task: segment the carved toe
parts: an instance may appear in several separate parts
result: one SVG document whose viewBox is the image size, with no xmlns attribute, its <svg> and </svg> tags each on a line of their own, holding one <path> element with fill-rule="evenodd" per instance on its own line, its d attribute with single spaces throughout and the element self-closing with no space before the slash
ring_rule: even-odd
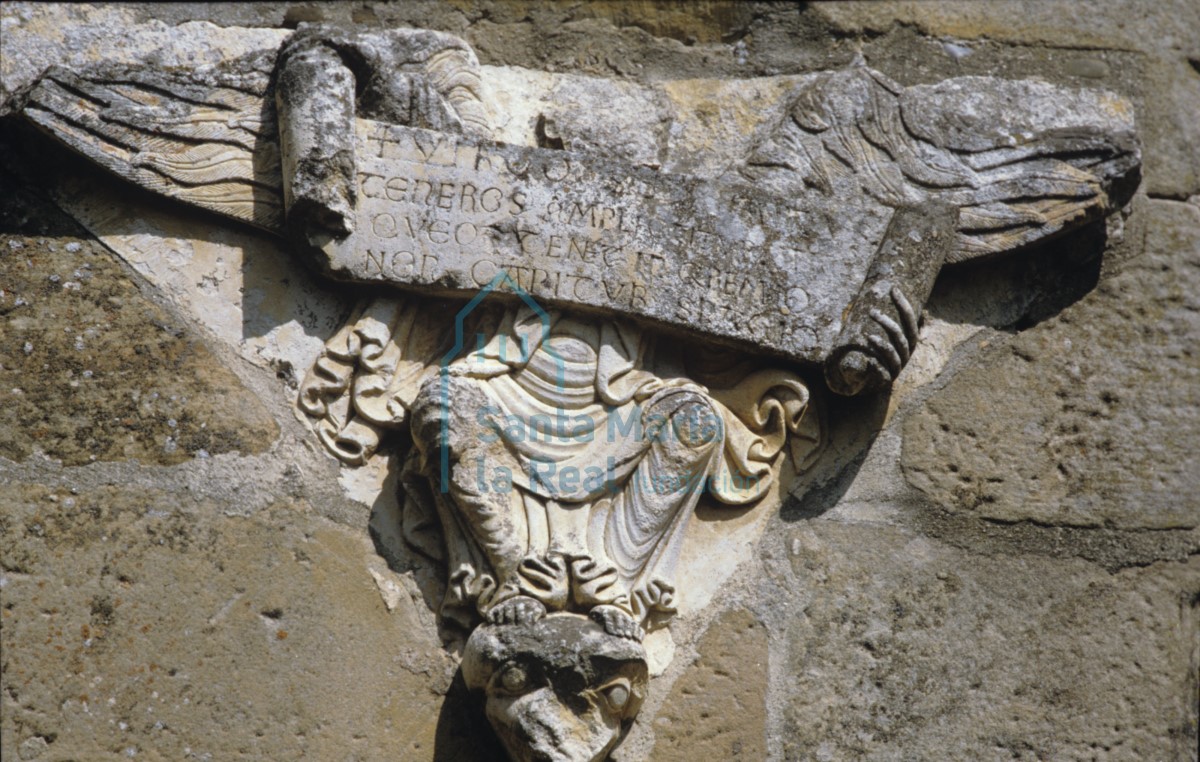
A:
<svg viewBox="0 0 1200 762">
<path fill-rule="evenodd" d="M 516 596 L 500 603 L 488 611 L 487 618 L 491 624 L 504 625 L 527 625 L 536 622 L 545 617 L 547 611 L 543 603 L 533 598 L 525 596 Z"/>
<path fill-rule="evenodd" d="M 593 607 L 589 613 L 589 617 L 603 627 L 608 634 L 641 643 L 644 637 L 644 631 L 629 613 L 618 607 L 606 604 Z"/>
</svg>

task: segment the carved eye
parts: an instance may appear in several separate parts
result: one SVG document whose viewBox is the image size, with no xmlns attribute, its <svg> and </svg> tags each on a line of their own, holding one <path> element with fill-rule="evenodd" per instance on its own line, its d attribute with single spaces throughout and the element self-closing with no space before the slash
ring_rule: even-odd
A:
<svg viewBox="0 0 1200 762">
<path fill-rule="evenodd" d="M 524 670 L 520 667 L 516 665 L 510 665 L 504 669 L 500 676 L 500 684 L 504 690 L 511 692 L 518 692 L 524 689 L 528 683 L 528 679 Z"/>
<path fill-rule="evenodd" d="M 610 705 L 616 710 L 620 710 L 624 708 L 629 701 L 631 693 L 628 681 L 621 679 L 603 689 L 603 691 Z"/>
</svg>

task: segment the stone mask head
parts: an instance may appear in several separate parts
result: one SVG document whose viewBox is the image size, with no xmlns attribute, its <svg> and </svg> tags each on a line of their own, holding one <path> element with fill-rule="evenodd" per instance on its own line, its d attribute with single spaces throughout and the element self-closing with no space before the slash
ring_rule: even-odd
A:
<svg viewBox="0 0 1200 762">
<path fill-rule="evenodd" d="M 613 636 L 585 616 L 559 612 L 527 625 L 480 625 L 470 637 L 464 653 L 462 671 L 467 686 L 485 699 L 485 714 L 513 762 L 601 762 L 620 741 L 644 701 L 649 676 L 644 648 L 634 641 Z"/>
</svg>

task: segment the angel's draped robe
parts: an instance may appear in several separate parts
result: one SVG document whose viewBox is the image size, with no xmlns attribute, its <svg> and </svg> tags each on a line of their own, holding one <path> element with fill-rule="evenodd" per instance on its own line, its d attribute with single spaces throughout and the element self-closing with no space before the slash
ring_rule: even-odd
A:
<svg viewBox="0 0 1200 762">
<path fill-rule="evenodd" d="M 795 375 L 777 370 L 743 373 L 727 388 L 711 390 L 679 375 L 653 373 L 652 341 L 631 323 L 583 318 L 555 310 L 546 312 L 523 305 L 478 321 L 459 338 L 459 352 L 437 367 L 437 353 L 413 324 L 423 322 L 408 309 L 361 318 L 327 346 L 327 355 L 359 364 L 349 408 L 322 436 L 330 446 L 352 446 L 359 419 L 383 424 L 410 409 L 414 450 L 405 472 L 411 498 L 434 504 L 444 535 L 449 581 L 445 610 L 473 606 L 482 612 L 518 594 L 537 598 L 551 610 L 586 611 L 602 602 L 623 607 L 643 621 L 651 612 L 673 610 L 673 570 L 686 526 L 700 499 L 737 507 L 760 500 L 777 474 L 776 462 L 789 434 L 796 431 L 808 405 L 807 389 Z M 423 369 L 411 364 L 418 353 L 427 357 Z"/>
</svg>

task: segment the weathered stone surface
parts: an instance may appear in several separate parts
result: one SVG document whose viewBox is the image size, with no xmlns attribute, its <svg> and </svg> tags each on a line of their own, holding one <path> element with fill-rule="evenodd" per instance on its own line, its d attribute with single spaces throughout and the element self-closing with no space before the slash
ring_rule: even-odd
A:
<svg viewBox="0 0 1200 762">
<path fill-rule="evenodd" d="M 254 366 L 269 370 L 294 387 L 304 366 L 337 328 L 354 295 L 331 290 L 308 269 L 297 265 L 296 258 L 281 239 L 244 226 L 214 228 L 211 216 L 180 215 L 174 202 L 156 200 L 148 193 L 128 193 L 128 184 L 99 169 L 93 171 L 77 162 L 56 163 L 41 144 L 42 160 L 22 162 L 23 177 L 38 177 L 54 203 L 131 268 L 182 319 L 197 327 L 199 332 Z M 13 159 L 30 158 L 24 152 Z"/>
<path fill-rule="evenodd" d="M 138 25 L 136 34 L 125 36 L 125 45 L 113 46 L 112 35 L 121 30 L 129 31 L 137 18 L 130 8 L 111 5 L 14 3 L 6 4 L 0 16 L 7 51 L 0 63 L 0 100 L 7 100 L 8 96 L 34 80 L 51 64 L 78 70 L 100 61 L 131 64 L 152 60 L 164 68 L 206 66 L 265 49 L 276 49 L 288 35 L 287 30 L 264 28 L 224 28 L 219 17 L 177 26 L 155 21 Z"/>
<path fill-rule="evenodd" d="M 288 225 L 323 248 L 328 269 L 351 279 L 376 280 L 463 292 L 526 276 L 526 289 L 558 303 L 604 308 L 699 334 L 698 339 L 741 339 L 754 349 L 817 362 L 830 352 L 825 375 L 832 390 L 850 395 L 887 387 L 911 354 L 919 312 L 940 265 L 998 253 L 1056 234 L 1122 204 L 1132 191 L 1137 157 L 1127 103 L 1106 93 L 1057 89 L 1040 83 L 964 78 L 907 90 L 862 65 L 805 79 L 789 94 L 788 115 L 757 138 L 740 173 L 788 199 L 784 209 L 739 187 L 668 178 L 629 167 L 612 177 L 592 177 L 583 155 L 561 170 L 565 155 L 503 146 L 484 150 L 475 143 L 427 135 L 424 144 L 400 128 L 368 127 L 357 151 L 323 133 L 348 133 L 357 77 L 371 88 L 381 64 L 369 53 L 367 71 L 356 74 L 331 51 L 359 48 L 374 35 L 344 41 L 342 33 L 315 30 L 325 46 L 283 55 L 279 102 L 284 174 L 292 205 Z M 728 280 L 720 268 L 768 269 L 749 296 L 768 309 L 738 326 L 724 286 L 685 275 L 698 264 Z M 466 173 L 494 196 L 482 225 L 453 217 L 478 211 L 475 184 L 460 177 L 425 179 L 428 190 L 421 199 L 422 176 L 432 167 Z M 397 145 L 392 158 L 412 164 L 416 177 L 381 168 L 351 181 L 355 155 L 380 158 Z M 547 233 L 530 220 L 527 189 L 536 197 L 531 217 L 552 223 L 564 206 L 587 225 L 575 236 Z M 369 220 L 352 223 L 359 189 L 364 197 L 410 204 L 398 215 L 358 206 Z M 481 93 L 473 60 L 462 60 L 461 102 L 475 106 Z M 876 247 L 862 288 L 839 310 L 846 278 Z M 539 139 L 565 146 L 570 133 L 539 114 Z M 403 238 L 399 251 L 375 245 L 373 262 L 360 262 L 372 238 Z M 564 295 L 554 239 L 566 239 L 561 256 L 572 268 Z M 459 108 L 463 128 L 487 134 L 486 126 Z M 391 109 L 416 124 L 421 111 L 441 113 L 434 107 Z M 400 32 L 377 42 L 384 48 L 413 46 Z M 579 286 L 600 283 L 606 293 L 580 297 Z M 615 199 L 647 200 L 648 213 Z M 498 271 L 484 282 L 475 271 L 482 264 Z M 813 234 L 824 226 L 832 239 L 814 245 Z M 799 222 L 805 246 L 785 225 Z M 808 307 L 789 320 L 796 297 Z M 511 176 L 488 176 L 501 161 Z M 555 183 L 552 191 L 537 187 L 538 179 Z M 857 221 L 850 230 L 838 223 L 847 216 Z"/>
<path fill-rule="evenodd" d="M 776 679 L 787 696 L 784 721 L 778 736 L 785 760 L 898 759 L 1193 759 L 1195 752 L 1197 709 L 1200 559 L 1158 564 L 1111 574 L 1087 562 L 1016 556 L 988 558 L 946 547 L 903 529 L 818 521 L 788 531 L 779 553 L 791 560 L 777 578 L 797 591 L 777 618 L 787 630 L 788 651 Z"/>
<path fill-rule="evenodd" d="M 1200 153 L 1194 149 L 1200 142 L 1200 121 L 1193 116 L 1200 112 L 1200 47 L 1194 47 L 1188 57 L 1155 61 L 1151 66 L 1147 77 L 1146 118 L 1146 193 L 1182 200 L 1200 194 Z M 1193 39 L 1200 38 L 1200 18 L 1192 23 Z"/>
<path fill-rule="evenodd" d="M 837 347 L 876 352 L 859 333 L 881 304 L 869 303 L 871 290 L 899 289 L 919 311 L 941 263 L 998 253 L 1068 229 L 1122 203 L 1131 190 L 1125 178 L 1138 161 L 1127 104 L 1105 93 L 1061 91 L 1036 83 L 971 78 L 900 92 L 872 71 L 860 69 L 821 75 L 799 83 L 789 121 L 759 138 L 743 174 L 712 183 L 557 151 L 485 144 L 465 138 L 362 121 L 358 122 L 356 231 L 346 237 L 344 222 L 318 240 L 332 274 L 361 282 L 382 282 L 466 295 L 488 286 L 502 273 L 537 300 L 625 313 L 667 327 L 819 364 Z M 336 202 L 318 202 L 329 216 L 342 219 L 343 193 Z M 834 390 L 857 394 L 865 385 L 831 381 Z M 853 176 L 838 179 L 833 157 L 849 163 Z M 778 200 L 744 183 L 753 178 L 780 194 Z M 891 154 L 875 153 L 870 140 L 889 142 Z M 893 377 L 909 352 L 905 347 L 889 374 Z M 1088 157 L 1076 168 L 1068 162 L 1077 151 Z M 1029 113 L 1010 110 L 1010 102 L 1026 103 Z M 344 117 L 341 107 L 330 107 L 332 120 Z M 859 115 L 869 109 L 889 115 L 869 118 Z M 818 137 L 827 130 L 852 137 Z"/>
<path fill-rule="evenodd" d="M 928 42 L 928 50 L 942 55 L 949 74 L 974 73 L 1013 76 L 1009 68 L 1038 70 L 1053 81 L 1064 78 L 1079 84 L 1115 83 L 1151 59 L 1145 98 L 1147 185 L 1151 191 L 1183 199 L 1200 191 L 1195 112 L 1200 82 L 1190 61 L 1200 61 L 1200 22 L 1194 2 L 1142 2 L 1131 5 L 1067 0 L 979 4 L 959 2 L 820 3 L 794 4 L 701 3 L 687 14 L 690 31 L 676 37 L 681 15 L 667 5 L 622 2 L 604 6 L 531 2 L 500 5 L 484 0 L 451 4 L 424 0 L 418 2 L 361 4 L 263 3 L 227 5 L 217 11 L 198 3 L 138 6 L 6 3 L 5 30 L 10 49 L 23 52 L 0 60 L 0 83 L 8 93 L 30 82 L 49 64 L 77 67 L 103 59 L 130 63 L 157 59 L 167 66 L 212 63 L 282 43 L 290 28 L 301 22 L 333 22 L 383 28 L 418 26 L 458 33 L 470 42 L 484 63 L 648 81 L 705 77 L 755 77 L 811 71 L 845 65 L 858 53 L 866 51 L 869 61 L 895 60 L 893 76 L 926 70 L 930 62 L 917 59 L 914 42 Z M 140 32 L 118 51 L 108 45 L 109 29 L 129 29 L 136 23 Z"/>
<path fill-rule="evenodd" d="M 769 634 L 765 759 L 1196 759 L 1198 530 L 1142 528 L 1186 525 L 1200 485 L 1184 471 L 1195 448 L 1194 415 L 1180 400 L 1194 400 L 1194 266 L 1137 258 L 1143 227 L 1156 247 L 1193 247 L 1198 227 L 1191 207 L 1141 198 L 1127 220 L 1122 251 L 1108 247 L 1102 268 L 1062 266 L 1062 292 L 1042 300 L 1017 265 L 953 273 L 950 281 L 985 280 L 954 300 L 936 291 L 917 352 L 888 401 L 853 400 L 830 408 L 855 433 L 838 441 L 817 488 L 773 530 L 729 581 L 700 580 L 715 605 L 747 605 Z M 236 453 L 166 466 L 114 461 L 76 467 L 37 457 L 0 462 L 0 515 L 40 516 L 51 531 L 36 541 L 3 527 L 3 567 L 3 758 L 127 759 L 181 756 L 184 743 L 222 758 L 474 759 L 496 755 L 494 740 L 440 724 L 435 717 L 449 678 L 429 610 L 436 605 L 359 544 L 368 510 L 340 493 L 384 507 L 396 480 L 380 469 L 337 472 L 283 420 L 280 444 L 249 458 Z M 1111 90 L 1134 103 L 1145 146 L 1147 192 L 1181 201 L 1197 193 L 1195 2 L 813 3 L 706 5 L 684 22 L 676 5 L 413 0 L 405 3 L 294 3 L 85 6 L 6 3 L 0 9 L 0 79 L 7 94 L 58 62 L 77 70 L 100 59 L 188 67 L 278 45 L 300 21 L 339 21 L 384 29 L 418 25 L 462 34 L 480 54 L 510 117 L 497 139 L 530 146 L 542 139 L 677 171 L 716 176 L 738 159 L 756 129 L 782 112 L 753 112 L 750 94 L 728 111 L 719 107 L 730 88 L 780 96 L 794 75 L 843 67 L 860 51 L 872 66 L 909 86 L 978 74 Z M 76 191 L 70 209 L 217 343 L 251 361 L 237 372 L 275 411 L 287 406 L 285 383 L 317 353 L 356 291 L 329 292 L 299 274 L 279 249 L 164 205 L 153 207 L 107 188 Z M 956 497 L 956 477 L 925 437 L 964 449 L 972 475 L 1005 474 L 1002 517 L 989 518 Z M 95 595 L 121 598 L 98 669 L 80 674 L 67 635 L 90 623 Z M 240 588 L 247 591 L 214 627 L 212 658 L 192 668 L 207 647 L 137 615 L 154 609 L 169 622 L 206 623 Z M 350 526 L 335 528 L 290 507 L 253 518 L 216 517 L 258 509 L 289 494 Z M 161 544 L 180 525 L 220 537 L 207 556 Z M 1067 464 L 1080 497 L 1030 484 L 1046 462 Z M 676 753 L 660 733 L 619 750 L 622 762 Z M 1068 429 L 1050 454 L 1022 438 L 1042 419 Z M 186 668 L 190 694 L 146 664 L 148 652 Z M 50 539 L 114 527 L 120 540 L 51 547 Z M 88 506 L 68 520 L 41 509 L 48 491 Z M 912 428 L 919 462 L 931 478 L 900 467 L 902 441 Z M 928 398 L 944 398 L 937 426 L 913 423 Z M 696 649 L 689 622 L 652 635 L 674 634 L 680 654 Z M 745 665 L 758 636 L 728 646 L 730 661 Z M 1001 405 L 963 390 L 967 379 L 996 388 Z M 1104 288 L 1044 327 L 1037 324 L 1092 288 Z M 1030 336 L 1027 363 L 1000 329 Z M 389 679 L 392 648 L 409 655 L 409 668 Z M 651 680 L 649 707 L 676 707 Z M 970 437 L 971 430 L 1018 437 L 1018 444 Z M 719 537 L 723 523 L 704 514 L 696 526 Z M 114 390 L 134 391 L 137 379 L 113 375 Z M 451 714 L 465 707 L 452 687 L 445 700 Z M 309 567 L 287 560 L 292 550 L 320 561 Z M 107 557 L 130 584 L 101 572 Z M 13 486 L 15 477 L 64 488 Z M 171 716 L 155 729 L 146 708 Z M 398 567 L 419 566 L 412 558 L 388 555 Z M 1019 493 L 1036 499 L 1029 511 L 1014 501 Z M 128 480 L 128 490 L 89 486 Z M 8 564 L 43 570 L 27 578 Z M 186 521 L 147 513 L 177 510 Z M 95 516 L 130 508 L 113 522 Z"/>
<path fill-rule="evenodd" d="M 766 693 L 768 682 L 768 645 L 766 627 L 746 611 L 728 611 L 711 625 L 697 646 L 698 657 L 677 680 L 651 723 L 656 741 L 649 758 L 659 762 L 686 762 L 709 758 L 727 760 L 759 760 L 767 758 L 766 733 Z"/>
<path fill-rule="evenodd" d="M 466 295 L 491 285 L 498 274 L 507 273 L 513 284 L 496 284 L 501 291 L 524 290 L 536 300 L 630 314 L 667 326 L 680 327 L 818 363 L 840 325 L 839 316 L 855 295 L 887 225 L 888 211 L 874 203 L 854 218 L 854 232 L 840 225 L 829 200 L 795 214 L 775 199 L 748 186 L 715 185 L 559 151 L 483 144 L 444 134 L 359 121 L 357 233 L 324 248 L 333 275 L 362 282 L 381 282 Z M 820 250 L 812 226 L 831 226 L 828 235 L 847 244 L 834 255 Z"/>
<path fill-rule="evenodd" d="M 78 491 L 9 484 L 0 497 L 0 589 L 3 595 L 3 713 L 0 752 L 8 760 L 39 750 L 45 759 L 233 759 L 242 758 L 433 759 L 440 693 L 446 692 L 454 669 L 407 595 L 390 614 L 366 570 L 375 557 L 363 534 L 312 516 L 305 505 L 281 503 L 254 519 L 222 517 L 219 505 L 161 491 L 109 487 Z"/>
<path fill-rule="evenodd" d="M 1031 56 L 1051 46 L 1059 48 L 1043 67 L 1069 78 L 1114 80 L 1132 65 L 1144 69 L 1144 106 L 1138 113 L 1146 138 L 1146 191 L 1182 200 L 1200 191 L 1200 156 L 1194 148 L 1200 138 L 1200 122 L 1193 117 L 1200 105 L 1200 78 L 1196 66 L 1200 59 L 1200 7 L 1190 2 L 1114 4 L 1065 0 L 981 4 L 949 1 L 939 2 L 843 2 L 815 4 L 812 12 L 828 19 L 845 34 L 874 36 L 896 31 L 898 27 L 912 27 L 945 46 L 949 58 L 968 67 L 989 40 L 1024 46 Z M 1125 51 L 1136 51 L 1136 61 L 1117 62 Z M 1090 59 L 1068 60 L 1075 55 L 1072 48 L 1085 52 Z"/>
<path fill-rule="evenodd" d="M 261 402 L 224 366 L 183 323 L 147 298 L 108 252 L 74 223 L 52 211 L 11 180 L 5 178 L 1 195 L 0 279 L 0 455 L 20 461 L 36 451 L 70 466 L 108 460 L 135 460 L 166 464 L 226 452 L 262 453 L 275 439 L 279 429 Z"/>
<path fill-rule="evenodd" d="M 645 652 L 640 643 L 611 633 L 591 616 L 556 612 L 536 621 L 498 622 L 481 626 L 472 633 L 463 654 L 462 672 L 466 686 L 481 697 L 484 713 L 513 762 L 540 762 L 551 758 L 577 762 L 604 762 L 631 725 L 647 694 L 648 668 Z"/>
<path fill-rule="evenodd" d="M 986 353 L 976 364 L 964 369 L 906 421 L 902 462 L 907 480 L 947 509 L 989 519 L 1061 525 L 1167 529 L 1200 526 L 1200 504 L 1195 495 L 1197 468 L 1193 457 L 1166 457 L 1167 453 L 1189 453 L 1200 434 L 1200 367 L 1194 339 L 1200 329 L 1200 207 L 1176 202 L 1154 201 L 1148 207 L 1146 251 L 1073 307 Z"/>
<path fill-rule="evenodd" d="M 883 32 L 896 25 L 911 24 L 930 36 L 966 39 L 984 37 L 1014 42 L 1052 44 L 1068 43 L 1073 46 L 1119 50 L 1133 46 L 1172 52 L 1187 52 L 1196 46 L 1198 40 L 1190 33 L 1200 22 L 1200 12 L 1190 3 L 1145 3 L 1117 6 L 1097 0 L 1074 2 L 1070 0 L 1020 0 L 998 4 L 992 7 L 946 0 L 927 2 L 902 1 L 877 3 L 856 1 L 817 4 L 817 11 L 847 32 Z"/>
<path fill-rule="evenodd" d="M 51 136 L 125 179 L 165 195 L 279 232 L 283 199 L 293 238 L 319 244 L 331 273 L 360 283 L 379 281 L 466 297 L 503 272 L 537 299 L 635 316 L 659 325 L 818 365 L 831 355 L 830 387 L 844 395 L 883 388 L 895 377 L 911 352 L 917 317 L 941 265 L 1007 252 L 1112 212 L 1132 194 L 1140 161 L 1129 102 L 1104 91 L 1069 90 L 1035 82 L 966 77 L 907 88 L 862 65 L 799 79 L 786 97 L 786 117 L 756 136 L 750 152 L 718 182 L 675 176 L 554 150 L 484 144 L 448 133 L 488 134 L 478 63 L 464 42 L 426 30 L 354 34 L 332 27 L 311 27 L 294 36 L 281 55 L 276 97 L 267 90 L 271 53 L 191 73 L 100 66 L 82 76 L 55 67 L 18 98 L 10 108 Z M 560 129 L 542 116 L 542 139 L 563 147 Z M 360 124 L 354 146 L 354 111 L 388 124 Z M 907 325 L 908 340 L 900 339 L 888 325 Z"/>
</svg>

